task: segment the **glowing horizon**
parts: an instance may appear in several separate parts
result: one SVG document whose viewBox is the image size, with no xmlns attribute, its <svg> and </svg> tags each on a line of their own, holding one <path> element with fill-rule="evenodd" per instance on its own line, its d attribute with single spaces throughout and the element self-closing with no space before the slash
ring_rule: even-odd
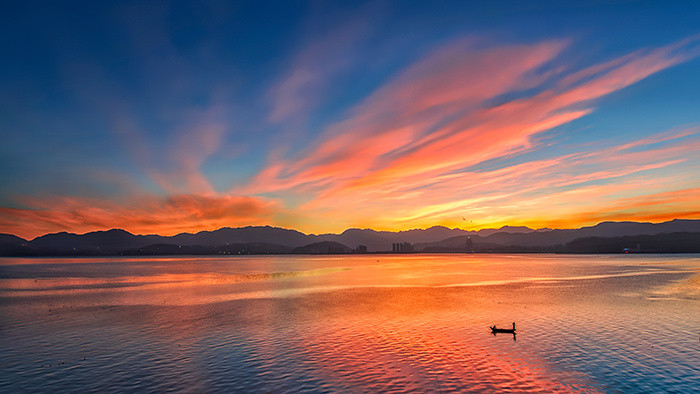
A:
<svg viewBox="0 0 700 394">
<path fill-rule="evenodd" d="M 700 35 L 691 22 L 653 33 L 642 22 L 626 21 L 629 30 L 641 33 L 633 40 L 615 34 L 614 20 L 595 26 L 575 16 L 560 26 L 554 9 L 525 10 L 518 21 L 499 13 L 485 26 L 473 26 L 448 12 L 407 9 L 372 3 L 357 7 L 318 5 L 301 10 L 280 9 L 266 16 L 289 24 L 262 23 L 258 9 L 206 8 L 191 22 L 181 20 L 192 11 L 173 6 L 93 6 L 75 16 L 94 21 L 70 30 L 64 24 L 73 17 L 59 6 L 38 32 L 22 38 L 25 44 L 6 48 L 12 59 L 4 65 L 0 86 L 4 105 L 0 218 L 0 231 L 29 239 L 59 230 L 79 233 L 120 228 L 136 234 L 169 235 L 251 225 L 269 225 L 318 234 L 357 228 L 394 231 L 441 226 L 471 230 L 509 226 L 576 228 L 606 221 L 662 222 L 674 219 L 700 219 L 700 94 L 691 87 L 700 85 Z M 12 37 L 39 25 L 32 12 L 17 5 Z M 591 13 L 655 15 L 653 7 L 630 5 L 612 9 L 590 6 Z M 534 34 L 529 30 L 533 19 L 552 23 Z M 234 40 L 233 32 L 257 35 L 246 44 Z M 473 6 L 474 18 L 493 11 Z M 57 39 L 52 28 L 64 32 Z"/>
</svg>

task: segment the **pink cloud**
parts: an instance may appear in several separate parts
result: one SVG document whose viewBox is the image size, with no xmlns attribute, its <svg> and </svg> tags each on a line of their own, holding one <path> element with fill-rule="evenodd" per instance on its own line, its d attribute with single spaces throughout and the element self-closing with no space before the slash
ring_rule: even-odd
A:
<svg viewBox="0 0 700 394">
<path fill-rule="evenodd" d="M 300 155 L 291 159 L 274 159 L 248 187 L 240 189 L 248 193 L 277 192 L 310 193 L 314 196 L 310 205 L 349 194 L 370 193 L 372 189 L 392 190 L 393 185 L 420 184 L 482 162 L 524 152 L 534 148 L 533 137 L 582 117 L 591 112 L 594 101 L 643 79 L 654 73 L 685 60 L 695 52 L 696 40 L 691 40 L 648 51 L 641 51 L 582 70 L 568 72 L 563 68 L 544 67 L 553 64 L 566 46 L 565 42 L 547 42 L 538 44 L 480 48 L 469 40 L 462 40 L 439 49 L 407 69 L 396 78 L 370 96 L 353 111 L 349 119 L 329 127 L 319 140 Z M 534 88 L 541 92 L 494 106 L 488 104 L 501 95 L 512 94 Z"/>
<path fill-rule="evenodd" d="M 358 178 L 373 172 L 378 168 L 390 166 L 393 155 L 424 148 L 442 132 L 430 132 L 440 122 L 471 107 L 482 105 L 483 101 L 508 92 L 529 88 L 543 77 L 534 71 L 558 55 L 564 45 L 560 41 L 529 46 L 513 46 L 478 51 L 470 40 L 463 40 L 435 52 L 422 61 L 409 68 L 393 81 L 376 92 L 354 110 L 351 118 L 329 128 L 315 145 L 302 156 L 282 163 L 270 163 L 271 167 L 281 169 L 272 179 L 269 170 L 248 189 L 255 192 L 294 188 L 299 186 L 321 184 L 332 178 L 334 182 Z M 486 79 L 485 70 L 493 71 Z"/>
<path fill-rule="evenodd" d="M 483 227 L 507 224 L 558 227 L 574 227 L 602 220 L 645 220 L 700 216 L 697 203 L 700 139 L 698 127 L 670 131 L 600 149 L 600 145 L 574 148 L 565 155 L 528 160 L 524 153 L 532 153 L 542 147 L 542 134 L 592 113 L 597 100 L 697 54 L 697 38 L 656 49 L 639 51 L 579 70 L 557 65 L 569 43 L 560 41 L 481 48 L 474 40 L 460 40 L 433 51 L 382 86 L 353 109 L 344 120 L 328 127 L 307 149 L 289 158 L 276 152 L 249 184 L 236 187 L 229 195 L 218 195 L 201 169 L 207 159 L 219 151 L 229 125 L 219 121 L 216 111 L 201 113 L 184 126 L 175 140 L 166 142 L 158 164 L 135 125 L 126 117 L 117 117 L 117 125 L 141 169 L 172 198 L 139 195 L 123 201 L 65 197 L 21 200 L 27 209 L 0 208 L 0 230 L 30 237 L 61 229 L 80 232 L 116 227 L 139 233 L 170 234 L 239 225 L 277 224 L 314 232 L 342 230 L 353 226 L 392 229 L 442 224 L 454 227 Z M 314 57 L 337 42 L 332 39 L 299 58 L 289 76 L 278 85 L 271 120 L 282 121 L 308 110 L 325 89 L 300 71 L 313 66 Z M 295 97 L 311 91 L 309 102 L 294 103 Z M 321 72 L 329 78 L 340 69 Z M 277 195 L 279 201 L 257 195 Z M 283 208 L 282 200 L 296 202 Z"/>
</svg>

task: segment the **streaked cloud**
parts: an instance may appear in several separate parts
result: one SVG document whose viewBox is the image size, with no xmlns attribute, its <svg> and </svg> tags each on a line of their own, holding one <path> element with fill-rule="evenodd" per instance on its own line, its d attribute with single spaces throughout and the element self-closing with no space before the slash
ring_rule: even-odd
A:
<svg viewBox="0 0 700 394">
<path fill-rule="evenodd" d="M 645 144 L 626 144 L 601 150 L 590 149 L 546 159 L 527 161 L 489 170 L 471 170 L 427 178 L 416 177 L 410 182 L 354 192 L 313 200 L 301 208 L 310 212 L 321 211 L 350 227 L 370 221 L 380 228 L 412 228 L 417 224 L 477 228 L 510 224 L 530 225 L 536 227 L 573 227 L 585 224 L 595 224 L 606 210 L 611 214 L 603 220 L 631 220 L 652 211 L 653 200 L 647 200 L 645 196 L 665 191 L 670 192 L 698 187 L 691 174 L 700 170 L 700 164 L 695 154 L 700 146 L 700 134 L 696 128 L 694 134 L 688 135 L 688 130 L 677 130 L 678 138 L 670 139 L 668 133 L 646 140 Z M 700 213 L 692 199 L 684 199 L 674 204 L 657 207 L 669 217 L 698 217 Z M 631 201 L 648 201 L 645 209 L 635 208 Z M 588 219 L 582 212 L 592 213 Z M 657 145 L 660 140 L 666 141 L 662 146 Z"/>
<path fill-rule="evenodd" d="M 588 183 L 628 177 L 687 162 L 698 148 L 696 136 L 671 147 L 635 152 L 630 148 L 697 135 L 697 129 L 676 131 L 601 151 L 592 150 L 512 166 L 493 171 L 476 173 L 467 169 L 488 161 L 512 159 L 543 147 L 538 138 L 544 133 L 583 117 L 592 112 L 600 99 L 696 55 L 698 51 L 698 38 L 693 38 L 659 48 L 639 51 L 581 69 L 570 68 L 562 58 L 564 51 L 571 50 L 569 42 L 557 41 L 536 44 L 483 47 L 471 40 L 461 40 L 434 51 L 379 89 L 353 110 L 348 119 L 329 127 L 321 137 L 300 155 L 285 159 L 274 158 L 244 190 L 249 193 L 287 193 L 311 196 L 299 209 L 307 213 L 331 216 L 347 225 L 377 224 L 384 228 L 413 227 L 418 223 L 460 225 L 443 215 L 481 217 L 484 224 L 527 217 L 534 212 L 513 209 L 533 203 L 531 193 L 559 194 L 561 188 L 577 188 Z M 575 213 L 580 202 L 570 199 L 566 208 Z M 611 195 L 615 186 L 599 185 L 601 193 L 606 187 Z M 498 217 L 483 212 L 512 212 Z M 646 189 L 640 184 L 639 191 L 653 192 L 659 187 Z"/>
<path fill-rule="evenodd" d="M 505 224 L 538 227 L 575 227 L 605 220 L 664 220 L 677 217 L 700 218 L 698 185 L 700 128 L 690 125 L 655 134 L 612 138 L 578 145 L 566 141 L 566 137 L 586 130 L 562 132 L 566 126 L 584 122 L 606 96 L 698 55 L 698 36 L 665 46 L 641 50 L 582 67 L 570 61 L 576 45 L 567 39 L 514 44 L 487 44 L 474 38 L 458 39 L 425 54 L 388 79 L 298 151 L 270 149 L 266 165 L 227 192 L 218 192 L 204 168 L 206 161 L 232 146 L 225 141 L 233 127 L 226 102 L 212 99 L 208 106 L 190 105 L 171 122 L 167 140 L 154 141 L 129 105 L 116 99 L 106 104 L 112 126 L 136 167 L 156 188 L 143 188 L 141 183 L 119 197 L 101 198 L 64 194 L 45 197 L 17 196 L 15 208 L 0 207 L 0 231 L 30 237 L 61 230 L 80 232 L 118 227 L 137 233 L 178 234 L 227 226 L 272 224 L 313 232 L 340 231 L 348 227 L 402 229 L 440 225 L 465 228 L 498 227 Z M 354 54 L 343 49 L 356 47 L 369 27 L 351 20 L 333 33 L 314 42 L 298 53 L 288 70 L 271 90 L 272 108 L 266 119 L 283 127 L 310 114 L 327 93 L 330 81 L 347 70 Z M 119 175 L 115 181 L 127 185 L 130 181 Z"/>
<path fill-rule="evenodd" d="M 399 76 L 378 90 L 352 111 L 349 119 L 332 126 L 300 156 L 284 161 L 271 163 L 259 176 L 250 189 L 254 192 L 287 189 L 302 186 L 322 186 L 332 180 L 336 183 L 359 178 L 366 174 L 389 168 L 402 157 L 409 158 L 416 151 L 424 150 L 437 143 L 441 136 L 450 133 L 445 129 L 433 130 L 452 116 L 464 119 L 463 111 L 481 105 L 484 101 L 506 93 L 532 87 L 533 71 L 555 57 L 563 47 L 563 43 L 548 43 L 529 46 L 505 46 L 500 48 L 481 51 L 474 49 L 472 40 L 463 40 L 440 49 L 407 69 Z M 432 166 L 430 162 L 423 162 L 424 168 Z"/>
<path fill-rule="evenodd" d="M 207 194 L 214 193 L 214 188 L 202 168 L 206 160 L 223 149 L 226 135 L 231 132 L 231 125 L 222 118 L 220 107 L 215 106 L 205 111 L 197 111 L 184 119 L 184 123 L 173 132 L 171 140 L 151 142 L 147 139 L 142 127 L 130 112 L 112 110 L 112 127 L 126 151 L 142 172 L 164 192 L 174 194 L 184 193 Z"/>
<path fill-rule="evenodd" d="M 361 62 L 358 55 L 362 44 L 368 40 L 372 27 L 371 23 L 377 16 L 371 17 L 366 10 L 353 17 L 346 19 L 318 34 L 314 39 L 309 39 L 293 57 L 291 66 L 273 85 L 267 94 L 271 105 L 268 120 L 273 123 L 287 122 L 299 123 L 307 119 L 311 111 L 318 107 L 324 96 L 328 94 L 335 79 L 346 73 Z"/>
</svg>

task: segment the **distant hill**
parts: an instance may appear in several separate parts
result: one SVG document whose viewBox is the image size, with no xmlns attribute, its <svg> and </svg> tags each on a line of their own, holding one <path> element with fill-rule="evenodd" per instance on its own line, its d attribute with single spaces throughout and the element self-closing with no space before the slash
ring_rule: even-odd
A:
<svg viewBox="0 0 700 394">
<path fill-rule="evenodd" d="M 467 240 L 467 236 L 452 237 L 441 241 L 430 243 L 415 244 L 414 249 L 419 252 L 432 253 L 467 252 L 490 253 L 588 253 L 592 254 L 603 253 L 700 253 L 700 232 L 676 232 L 648 235 L 635 235 L 616 237 L 585 237 L 577 238 L 564 244 L 540 245 L 522 245 L 487 243 L 488 237 L 469 236 L 470 244 Z"/>
<path fill-rule="evenodd" d="M 155 235 L 135 235 L 120 229 L 114 229 L 106 231 L 100 231 L 92 232 L 80 235 L 64 232 L 49 234 L 36 238 L 29 243 L 29 247 L 38 254 L 57 254 L 62 255 L 75 253 L 84 254 L 87 252 L 92 252 L 96 254 L 113 254 L 131 248 L 162 242 L 163 237 Z"/>
<path fill-rule="evenodd" d="M 28 241 L 22 238 L 9 234 L 0 234 L 0 255 L 12 256 L 19 255 L 23 255 L 28 247 Z"/>
<path fill-rule="evenodd" d="M 192 245 L 157 244 L 126 250 L 121 253 L 126 255 L 237 255 L 260 254 L 285 254 L 291 252 L 292 248 L 281 245 L 265 243 L 233 243 L 233 244 L 214 246 Z"/>
<path fill-rule="evenodd" d="M 455 251 L 461 248 L 467 250 L 467 236 L 471 241 L 475 252 L 510 251 L 551 251 L 559 244 L 559 249 L 577 239 L 595 237 L 603 238 L 678 233 L 700 233 L 700 220 L 684 220 L 678 219 L 663 223 L 604 222 L 597 225 L 578 229 L 533 230 L 526 227 L 513 227 L 505 226 L 499 229 L 487 229 L 476 232 L 438 226 L 429 228 L 394 232 L 365 229 L 349 229 L 339 234 L 305 234 L 298 231 L 268 226 L 253 226 L 180 234 L 173 236 L 147 235 L 135 235 L 123 230 L 116 229 L 78 234 L 63 232 L 44 235 L 30 241 L 8 234 L 0 234 L 0 256 L 114 255 L 125 254 L 243 254 L 286 253 L 322 253 L 323 247 L 342 247 L 343 253 L 362 245 L 366 245 L 369 251 L 391 251 L 393 243 L 411 242 L 415 251 Z"/>
<path fill-rule="evenodd" d="M 482 239 L 479 235 L 470 236 L 465 235 L 461 236 L 457 236 L 445 239 L 440 241 L 427 243 L 418 243 L 414 245 L 414 251 L 433 252 L 449 252 L 468 251 L 472 251 L 474 246 L 475 245 L 480 243 Z"/>
<path fill-rule="evenodd" d="M 369 229 L 349 229 L 340 234 L 325 234 L 316 236 L 315 242 L 321 242 L 325 241 L 329 242 L 333 242 L 354 247 L 358 245 L 366 245 L 370 251 L 380 251 L 391 250 L 391 246 L 392 242 L 396 242 L 389 232 L 381 232 Z"/>
<path fill-rule="evenodd" d="M 564 229 L 526 233 L 496 233 L 483 238 L 483 242 L 498 245 L 527 246 L 531 247 L 540 246 L 548 246 L 568 243 L 578 238 L 589 237 L 613 237 L 633 235 L 650 235 L 663 233 L 684 232 L 700 232 L 700 220 L 685 220 L 678 219 L 658 224 L 650 223 L 626 222 L 603 222 L 594 226 L 577 229 Z"/>
<path fill-rule="evenodd" d="M 498 229 L 484 229 L 477 231 L 469 231 L 456 228 L 452 229 L 442 226 L 435 226 L 425 229 L 415 229 L 395 232 L 385 231 L 379 231 L 368 229 L 349 229 L 340 234 L 326 234 L 317 236 L 319 239 L 337 242 L 352 246 L 361 245 L 366 245 L 370 251 L 387 251 L 392 249 L 392 244 L 405 242 L 414 243 L 426 243 L 437 242 L 448 238 L 460 236 L 483 236 L 498 233 L 529 233 L 537 231 L 526 227 L 519 227 L 505 226 Z"/>
<path fill-rule="evenodd" d="M 203 231 L 195 234 L 185 233 L 179 234 L 171 237 L 167 237 L 167 243 L 182 245 L 194 245 L 213 246 L 237 243 L 268 243 L 294 247 L 310 243 L 315 240 L 313 236 L 307 235 L 298 231 L 268 226 L 249 226 L 237 228 L 223 228 L 213 231 Z"/>
<path fill-rule="evenodd" d="M 700 253 L 700 233 L 696 232 L 676 232 L 674 233 L 666 233 L 651 235 L 642 235 L 604 238 L 602 237 L 593 237 L 579 238 L 566 244 L 563 251 L 570 253 L 619 253 L 627 251 L 633 253 Z"/>
<path fill-rule="evenodd" d="M 336 242 L 328 241 L 324 241 L 320 242 L 314 243 L 300 247 L 294 248 L 290 253 L 299 254 L 327 254 L 344 253 L 348 253 L 352 252 L 352 249 L 342 244 Z"/>
<path fill-rule="evenodd" d="M 510 233 L 523 234 L 530 233 L 538 231 L 543 231 L 541 230 L 534 230 L 524 226 L 504 226 L 498 229 L 481 229 L 475 233 L 481 237 L 485 237 L 497 233 Z"/>
<path fill-rule="evenodd" d="M 19 245 L 19 244 L 27 242 L 28 241 L 24 239 L 10 234 L 0 234 L 0 244 L 5 245 Z"/>
</svg>

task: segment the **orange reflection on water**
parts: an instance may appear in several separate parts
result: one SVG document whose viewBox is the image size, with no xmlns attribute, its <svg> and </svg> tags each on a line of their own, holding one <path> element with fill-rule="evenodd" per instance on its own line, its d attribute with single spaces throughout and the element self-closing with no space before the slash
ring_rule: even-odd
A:
<svg viewBox="0 0 700 394">
<path fill-rule="evenodd" d="M 298 378 L 330 391 L 439 391 L 446 390 L 595 392 L 606 388 L 594 380 L 585 361 L 589 355 L 613 360 L 621 354 L 626 358 L 658 363 L 658 354 L 651 348 L 679 349 L 673 365 L 691 365 L 693 353 L 678 344 L 687 342 L 683 334 L 697 319 L 686 303 L 658 304 L 647 300 L 646 294 L 691 296 L 687 289 L 697 285 L 698 259 L 680 256 L 671 258 L 564 256 L 413 255 L 409 256 L 263 257 L 252 259 L 220 259 L 174 258 L 168 261 L 140 259 L 123 265 L 111 261 L 104 266 L 54 262 L 30 266 L 36 278 L 21 277 L 24 268 L 4 270 L 5 279 L 0 280 L 0 308 L 6 321 L 50 337 L 58 327 L 87 327 L 97 334 L 125 330 L 118 343 L 107 333 L 97 341 L 111 349 L 136 349 L 136 353 L 146 353 L 161 361 L 163 374 L 192 370 L 204 382 L 215 367 L 224 381 L 229 374 L 241 373 L 231 380 L 256 381 L 260 390 L 279 388 L 274 382 Z M 514 320 L 518 325 L 517 342 L 511 335 L 490 335 L 489 325 L 507 326 Z"/>
<path fill-rule="evenodd" d="M 342 386 L 357 387 L 371 391 L 381 391 L 399 387 L 406 390 L 427 391 L 458 390 L 468 387 L 472 390 L 491 391 L 496 390 L 554 392 L 597 392 L 587 377 L 575 372 L 556 370 L 549 362 L 529 353 L 508 335 L 493 337 L 488 330 L 489 321 L 481 316 L 491 308 L 485 294 L 475 292 L 468 297 L 453 297 L 436 294 L 432 289 L 416 289 L 384 290 L 353 290 L 344 295 L 327 295 L 325 302 L 331 304 L 343 304 L 342 308 L 332 306 L 323 312 L 324 318 L 314 319 L 309 331 L 314 333 L 292 341 L 289 346 L 302 348 L 324 380 L 340 382 Z"/>
</svg>

